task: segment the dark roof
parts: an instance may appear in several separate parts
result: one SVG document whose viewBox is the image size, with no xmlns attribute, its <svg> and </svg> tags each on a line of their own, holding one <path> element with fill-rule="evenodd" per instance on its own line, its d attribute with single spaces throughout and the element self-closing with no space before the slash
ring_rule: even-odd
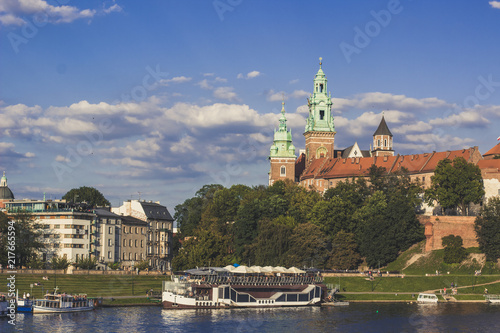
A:
<svg viewBox="0 0 500 333">
<path fill-rule="evenodd" d="M 122 221 L 122 225 L 132 225 L 143 226 L 147 226 L 148 224 L 147 222 L 131 216 L 121 216 Z"/>
<path fill-rule="evenodd" d="M 382 119 L 377 129 L 374 134 L 374 136 L 377 135 L 386 135 L 393 136 L 388 127 L 385 120 L 384 116 L 382 116 Z"/>
<path fill-rule="evenodd" d="M 95 214 L 100 217 L 120 218 L 123 217 L 117 214 L 113 213 L 107 209 L 105 208 L 97 208 L 99 209 L 95 209 Z"/>
<path fill-rule="evenodd" d="M 14 195 L 11 190 L 10 190 L 8 186 L 0 186 L 0 200 L 4 200 L 15 199 L 14 196 Z"/>
<path fill-rule="evenodd" d="M 173 221 L 173 219 L 170 214 L 167 208 L 166 207 L 156 203 L 150 202 L 141 202 L 141 204 L 143 208 L 145 214 L 148 219 Z"/>
</svg>

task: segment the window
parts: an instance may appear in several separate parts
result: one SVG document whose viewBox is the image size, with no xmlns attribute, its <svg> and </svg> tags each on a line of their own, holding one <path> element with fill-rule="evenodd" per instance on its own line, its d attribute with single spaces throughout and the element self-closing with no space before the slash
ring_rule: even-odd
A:
<svg viewBox="0 0 500 333">
<path fill-rule="evenodd" d="M 139 246 L 138 245 L 138 240 L 135 240 L 135 247 Z"/>
<path fill-rule="evenodd" d="M 108 251 L 108 259 L 112 259 L 112 252 L 110 251 Z"/>
<path fill-rule="evenodd" d="M 76 254 L 76 260 L 78 263 L 79 258 L 79 254 Z"/>
<path fill-rule="evenodd" d="M 126 241 L 124 238 L 123 242 L 123 246 L 126 247 Z"/>
<path fill-rule="evenodd" d="M 129 242 L 129 246 L 132 247 L 132 241 L 130 238 Z"/>
<path fill-rule="evenodd" d="M 381 143 L 381 141 L 379 140 L 377 140 L 377 146 L 380 147 Z"/>
<path fill-rule="evenodd" d="M 141 248 L 145 247 L 143 245 L 143 240 L 141 240 Z"/>
<path fill-rule="evenodd" d="M 422 177 L 422 182 L 425 182 L 425 176 Z"/>
<path fill-rule="evenodd" d="M 319 91 L 320 93 L 323 92 L 323 84 L 320 84 L 319 87 Z"/>
<path fill-rule="evenodd" d="M 132 253 L 129 253 L 129 258 L 127 259 L 132 260 Z"/>
<path fill-rule="evenodd" d="M 320 120 L 324 120 L 324 116 L 325 112 L 326 111 L 322 110 L 320 112 Z"/>
<path fill-rule="evenodd" d="M 137 253 L 135 253 L 134 256 L 134 260 L 135 260 L 139 259 L 137 257 Z"/>
<path fill-rule="evenodd" d="M 108 246 L 112 246 L 112 240 L 110 239 L 108 239 Z"/>
<path fill-rule="evenodd" d="M 135 232 L 137 235 L 138 231 L 138 227 L 135 227 Z"/>
<path fill-rule="evenodd" d="M 285 166 L 281 166 L 280 172 L 280 176 L 286 176 L 286 168 Z"/>
<path fill-rule="evenodd" d="M 112 234 L 113 232 L 113 227 L 109 227 L 109 234 Z"/>
<path fill-rule="evenodd" d="M 385 139 L 384 142 L 384 146 L 387 147 L 387 139 Z"/>
</svg>

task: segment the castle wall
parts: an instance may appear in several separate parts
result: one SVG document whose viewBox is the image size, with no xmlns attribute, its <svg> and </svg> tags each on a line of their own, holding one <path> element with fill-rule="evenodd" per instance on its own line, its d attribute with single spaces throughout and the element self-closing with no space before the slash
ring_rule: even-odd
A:
<svg viewBox="0 0 500 333">
<path fill-rule="evenodd" d="M 472 247 L 477 247 L 478 243 L 476 237 L 476 233 L 474 229 L 474 222 L 476 217 L 472 216 L 424 216 L 420 215 L 418 218 L 421 224 L 425 225 L 425 233 L 426 239 L 425 252 L 434 250 L 443 249 L 442 242 L 443 237 L 450 235 L 460 236 L 463 241 L 463 245 L 465 248 Z"/>
</svg>

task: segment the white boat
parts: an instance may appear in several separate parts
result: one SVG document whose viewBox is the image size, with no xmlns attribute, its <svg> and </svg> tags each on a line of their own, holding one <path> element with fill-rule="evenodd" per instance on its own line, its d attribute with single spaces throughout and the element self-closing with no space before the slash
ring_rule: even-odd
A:
<svg viewBox="0 0 500 333">
<path fill-rule="evenodd" d="M 500 304 L 500 296 L 498 295 L 486 295 L 486 298 L 487 302 L 494 304 Z"/>
<path fill-rule="evenodd" d="M 86 295 L 80 295 L 52 294 L 47 294 L 44 299 L 38 299 L 34 301 L 33 308 L 33 313 L 57 313 L 74 312 L 89 311 L 94 310 L 94 299 L 87 299 Z"/>
<path fill-rule="evenodd" d="M 164 309 L 174 309 L 187 308 L 196 309 L 250 307 L 283 307 L 320 305 L 326 296 L 327 287 L 323 283 L 321 275 L 317 272 L 309 272 L 280 267 L 265 269 L 240 266 L 231 271 L 227 268 L 209 268 L 184 271 L 182 275 L 171 276 L 173 281 L 164 281 L 162 291 L 162 304 Z"/>
<path fill-rule="evenodd" d="M 417 302 L 423 304 L 437 304 L 438 302 L 438 298 L 435 294 L 431 293 L 420 293 L 417 298 Z"/>
</svg>

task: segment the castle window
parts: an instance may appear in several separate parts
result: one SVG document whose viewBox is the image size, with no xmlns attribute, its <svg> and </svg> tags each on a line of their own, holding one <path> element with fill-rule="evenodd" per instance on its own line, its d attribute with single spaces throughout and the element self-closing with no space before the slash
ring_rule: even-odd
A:
<svg viewBox="0 0 500 333">
<path fill-rule="evenodd" d="M 321 110 L 320 113 L 320 120 L 323 120 L 324 118 L 324 110 Z"/>
<path fill-rule="evenodd" d="M 280 176 L 286 176 L 286 168 L 285 166 L 281 166 L 280 171 Z"/>
<path fill-rule="evenodd" d="M 377 141 L 377 146 L 380 147 L 381 143 L 380 139 L 378 140 Z"/>
<path fill-rule="evenodd" d="M 323 92 L 323 84 L 320 84 L 319 87 L 319 91 L 320 93 Z"/>
<path fill-rule="evenodd" d="M 387 147 L 387 139 L 385 139 L 384 142 L 384 146 Z"/>
</svg>

